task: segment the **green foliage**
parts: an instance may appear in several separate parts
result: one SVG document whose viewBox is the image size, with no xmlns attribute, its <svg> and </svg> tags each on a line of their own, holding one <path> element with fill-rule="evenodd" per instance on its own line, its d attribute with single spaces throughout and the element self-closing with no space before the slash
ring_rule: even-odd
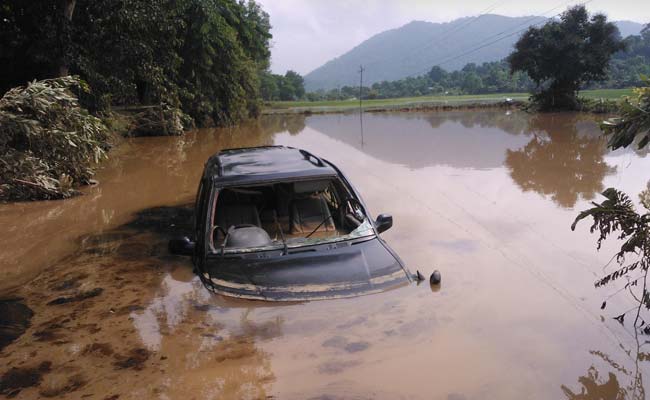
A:
<svg viewBox="0 0 650 400">
<path fill-rule="evenodd" d="M 640 88 L 635 89 L 636 99 L 626 98 L 620 106 L 620 116 L 606 121 L 602 124 L 602 128 L 605 134 L 609 136 L 609 146 L 613 149 L 630 146 L 635 140 L 638 140 L 638 148 L 640 149 L 646 146 L 650 143 L 650 79 L 644 76 L 643 79 L 645 86 Z"/>
<path fill-rule="evenodd" d="M 623 243 L 616 255 L 621 268 L 595 282 L 597 287 L 607 285 L 621 278 L 626 278 L 627 282 L 625 286 L 638 304 L 634 325 L 635 329 L 644 326 L 643 332 L 650 335 L 650 327 L 641 316 L 641 309 L 650 310 L 650 293 L 647 280 L 650 267 L 650 181 L 647 188 L 639 196 L 639 201 L 646 211 L 643 215 L 636 211 L 632 201 L 625 193 L 613 188 L 607 189 L 603 194 L 607 199 L 602 203 L 593 203 L 594 207 L 580 213 L 572 225 L 573 230 L 579 221 L 588 217 L 593 217 L 591 232 L 598 231 L 600 235 L 596 245 L 600 249 L 602 242 L 615 233 Z M 637 95 L 636 100 L 625 99 L 621 107 L 621 116 L 604 122 L 601 127 L 605 134 L 610 136 L 608 146 L 613 149 L 629 147 L 638 138 L 638 146 L 640 150 L 650 143 L 650 82 L 647 77 L 642 76 L 645 86 L 634 90 Z M 627 255 L 635 258 L 634 262 L 624 265 Z M 621 324 L 627 312 L 615 317 Z M 639 287 L 639 281 L 643 287 L 634 294 L 633 287 Z M 647 26 L 643 33 L 644 37 L 650 33 Z M 607 305 L 604 301 L 602 308 Z"/>
<path fill-rule="evenodd" d="M 153 104 L 163 101 L 175 104 L 176 77 L 181 60 L 176 50 L 180 43 L 180 31 L 176 16 L 178 11 L 168 1 L 142 0 L 125 2 L 121 0 L 106 0 L 102 1 L 78 0 L 73 19 L 72 40 L 71 71 L 83 77 L 93 89 L 92 95 L 83 99 L 92 109 L 104 109 L 112 105 Z"/>
<path fill-rule="evenodd" d="M 646 325 L 640 316 L 641 308 L 650 309 L 650 293 L 647 287 L 647 277 L 650 266 L 650 200 L 650 184 L 648 189 L 641 194 L 640 198 L 647 213 L 641 214 L 636 211 L 632 201 L 625 193 L 613 188 L 608 189 L 602 194 L 607 199 L 601 203 L 593 203 L 593 207 L 580 213 L 571 226 L 572 231 L 582 219 L 592 217 L 593 223 L 590 229 L 591 232 L 600 232 L 597 246 L 600 250 L 602 242 L 612 235 L 623 242 L 616 255 L 620 268 L 595 282 L 596 287 L 608 285 L 622 278 L 626 278 L 625 289 L 629 289 L 639 305 L 636 311 L 635 327 Z M 640 281 L 643 287 L 635 294 L 632 290 Z M 619 322 L 624 323 L 625 313 L 615 317 Z M 626 257 L 633 257 L 634 261 L 626 264 Z M 604 308 L 607 303 L 602 303 Z M 642 324 L 638 323 L 641 318 Z"/>
<path fill-rule="evenodd" d="M 391 98 L 419 96 L 433 94 L 480 94 L 525 92 L 531 90 L 534 86 L 531 80 L 523 73 L 510 74 L 508 64 L 504 61 L 499 62 L 489 62 L 478 65 L 472 63 L 468 64 L 460 71 L 449 72 L 436 65 L 427 74 L 416 77 L 411 77 L 395 81 L 374 83 L 371 87 L 363 87 L 363 98 Z M 311 94 L 308 98 L 314 100 L 332 100 L 347 99 L 359 96 L 359 87 L 345 86 L 344 87 L 326 92 L 322 91 Z"/>
<path fill-rule="evenodd" d="M 105 157 L 109 138 L 105 125 L 79 106 L 75 93 L 88 89 L 78 78 L 65 77 L 57 79 L 31 82 L 27 87 L 16 88 L 7 92 L 0 100 L 0 200 L 47 199 L 69 197 L 74 193 L 74 185 L 88 182 L 93 174 L 92 165 Z"/>
<path fill-rule="evenodd" d="M 101 1 L 77 0 L 71 23 L 62 22 L 64 2 L 7 0 L 0 9 L 0 90 L 6 90 L 35 78 L 54 76 L 63 59 L 72 73 L 80 75 L 93 89 L 92 94 L 82 96 L 81 101 L 92 110 L 103 110 L 113 105 L 164 105 L 179 107 L 201 124 L 231 124 L 259 113 L 259 73 L 269 67 L 270 18 L 255 1 L 221 0 L 107 0 Z"/>
<path fill-rule="evenodd" d="M 613 23 L 609 23 L 604 15 L 597 14 L 590 17 L 585 6 L 575 6 L 562 14 L 560 20 L 552 20 L 539 28 L 533 27 L 529 28 L 516 43 L 514 52 L 507 58 L 513 72 L 519 71 L 527 73 L 538 87 L 532 98 L 542 109 L 575 109 L 577 105 L 577 92 L 584 86 L 592 82 L 606 79 L 609 62 L 613 54 L 624 49 L 625 45 L 620 39 L 618 29 Z"/>
<path fill-rule="evenodd" d="M 398 80 L 378 82 L 369 87 L 363 87 L 364 99 L 380 99 L 408 97 L 436 94 L 480 94 L 526 92 L 537 91 L 538 85 L 524 71 L 516 71 L 511 74 L 508 60 L 496 62 L 487 62 L 480 65 L 470 63 L 458 71 L 449 72 L 436 65 L 425 75 Z M 579 87 L 580 90 L 600 88 L 627 88 L 643 84 L 639 76 L 650 75 L 650 26 L 649 24 L 640 36 L 628 36 L 624 41 L 625 48 L 614 54 L 607 69 L 607 75 L 604 81 L 588 82 Z M 311 101 L 334 100 L 343 100 L 358 96 L 358 86 L 344 86 L 327 92 L 322 90 L 306 94 L 306 98 Z M 583 111 L 587 110 L 605 113 L 615 111 L 615 104 L 576 99 L 571 101 L 575 109 Z M 272 100 L 280 100 L 277 96 Z"/>
<path fill-rule="evenodd" d="M 265 72 L 261 76 L 261 86 L 262 98 L 266 101 L 292 101 L 299 100 L 305 97 L 304 78 L 296 72 L 289 70 L 284 76 Z"/>
<path fill-rule="evenodd" d="M 624 39 L 625 49 L 614 54 L 608 68 L 608 75 L 606 80 L 586 86 L 588 88 L 616 88 L 642 86 L 643 82 L 641 76 L 646 76 L 650 75 L 650 24 L 648 24 L 640 35 L 630 36 Z"/>
</svg>

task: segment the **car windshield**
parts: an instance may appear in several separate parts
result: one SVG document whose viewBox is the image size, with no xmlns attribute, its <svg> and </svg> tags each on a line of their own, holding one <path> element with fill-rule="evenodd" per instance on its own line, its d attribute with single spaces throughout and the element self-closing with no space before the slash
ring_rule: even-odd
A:
<svg viewBox="0 0 650 400">
<path fill-rule="evenodd" d="M 265 185 L 224 187 L 218 190 L 214 203 L 214 211 L 211 217 L 211 250 L 216 253 L 235 253 L 297 247 L 356 239 L 374 235 L 373 227 L 362 206 L 339 179 L 335 178 L 275 183 Z"/>
</svg>

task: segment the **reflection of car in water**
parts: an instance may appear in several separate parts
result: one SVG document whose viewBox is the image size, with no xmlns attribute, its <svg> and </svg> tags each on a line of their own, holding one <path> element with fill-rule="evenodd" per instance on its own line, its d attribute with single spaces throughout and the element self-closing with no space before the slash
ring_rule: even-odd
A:
<svg viewBox="0 0 650 400">
<path fill-rule="evenodd" d="M 197 272 L 206 286 L 220 294 L 251 299 L 287 301 L 348 297 L 382 291 L 406 284 L 412 280 L 411 275 L 398 257 L 378 235 L 392 226 L 392 216 L 382 214 L 373 222 L 362 199 L 336 166 L 306 151 L 282 146 L 261 147 L 225 150 L 211 157 L 206 164 L 196 200 L 194 242 L 187 239 L 170 241 L 170 249 L 176 253 L 192 255 Z"/>
</svg>

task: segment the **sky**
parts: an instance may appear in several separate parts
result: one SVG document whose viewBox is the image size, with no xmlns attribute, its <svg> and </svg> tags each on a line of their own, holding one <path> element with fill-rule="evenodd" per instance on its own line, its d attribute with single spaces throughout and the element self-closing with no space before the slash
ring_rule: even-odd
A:
<svg viewBox="0 0 650 400">
<path fill-rule="evenodd" d="M 512 16 L 542 15 L 549 17 L 561 12 L 569 6 L 585 2 L 572 0 L 464 0 L 460 1 L 420 0 L 257 0 L 270 15 L 273 33 L 271 70 L 275 73 L 283 74 L 290 69 L 304 75 L 333 58 L 341 55 L 372 36 L 383 31 L 400 27 L 414 20 L 437 22 L 448 22 L 458 18 L 488 13 Z M 644 23 L 650 22 L 650 0 L 591 0 L 587 6 L 590 12 L 603 12 L 612 20 L 628 20 Z"/>
</svg>

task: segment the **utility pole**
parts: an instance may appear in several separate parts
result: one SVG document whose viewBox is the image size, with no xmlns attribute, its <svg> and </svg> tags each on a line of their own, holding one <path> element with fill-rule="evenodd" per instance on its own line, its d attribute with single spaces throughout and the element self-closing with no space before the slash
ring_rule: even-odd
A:
<svg viewBox="0 0 650 400">
<path fill-rule="evenodd" d="M 360 76 L 359 95 L 360 110 L 362 110 L 362 96 L 363 78 L 363 73 L 365 70 L 365 68 L 361 65 L 360 64 L 359 70 Z"/>
<path fill-rule="evenodd" d="M 360 120 L 361 145 L 363 149 L 364 144 L 363 125 L 363 118 L 362 99 L 363 77 L 363 73 L 365 69 L 361 64 L 359 70 L 360 75 L 359 96 L 359 100 L 360 108 L 359 110 Z"/>
</svg>

